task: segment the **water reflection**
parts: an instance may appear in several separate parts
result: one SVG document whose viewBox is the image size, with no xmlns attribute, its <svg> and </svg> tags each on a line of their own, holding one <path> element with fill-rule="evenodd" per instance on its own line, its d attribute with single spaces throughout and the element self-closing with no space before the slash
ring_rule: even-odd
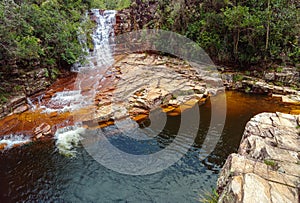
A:
<svg viewBox="0 0 300 203">
<path fill-rule="evenodd" d="M 3 152 L 0 156 L 0 202 L 21 202 L 25 201 L 32 202 L 197 202 L 200 192 L 214 187 L 221 167 L 229 154 L 237 150 L 246 122 L 256 114 L 264 111 L 273 112 L 277 111 L 286 112 L 299 107 L 285 105 L 263 96 L 246 95 L 234 92 L 227 92 L 227 116 L 224 130 L 216 148 L 205 160 L 200 161 L 199 156 L 205 153 L 201 148 L 208 130 L 211 114 L 211 105 L 209 101 L 200 107 L 200 121 L 198 135 L 193 146 L 181 160 L 166 170 L 154 174 L 143 176 L 133 176 L 116 173 L 100 165 L 82 148 L 77 148 L 77 156 L 73 158 L 66 158 L 58 153 L 53 141 L 42 141 Z M 180 116 L 168 117 L 165 128 L 156 139 L 141 147 L 136 146 L 139 153 L 150 153 L 166 146 L 174 139 L 180 125 Z M 129 139 L 118 135 L 118 131 L 111 130 L 112 135 L 109 140 L 119 147 L 130 152 L 135 151 Z M 141 124 L 147 126 L 148 120 Z M 115 127 L 111 125 L 108 130 Z M 185 112 L 189 114 L 190 109 Z"/>
</svg>

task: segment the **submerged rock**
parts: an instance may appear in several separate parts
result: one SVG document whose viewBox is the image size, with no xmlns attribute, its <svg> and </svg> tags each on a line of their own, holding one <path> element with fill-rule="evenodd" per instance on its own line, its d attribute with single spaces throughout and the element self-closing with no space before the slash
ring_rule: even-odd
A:
<svg viewBox="0 0 300 203">
<path fill-rule="evenodd" d="M 254 117 L 247 123 L 241 143 L 237 154 L 232 154 L 228 157 L 219 177 L 217 185 L 220 196 L 219 202 L 260 202 L 264 203 L 299 202 L 300 170 L 300 153 L 299 149 L 300 143 L 300 132 L 298 120 L 300 116 L 280 113 L 262 113 Z"/>
</svg>

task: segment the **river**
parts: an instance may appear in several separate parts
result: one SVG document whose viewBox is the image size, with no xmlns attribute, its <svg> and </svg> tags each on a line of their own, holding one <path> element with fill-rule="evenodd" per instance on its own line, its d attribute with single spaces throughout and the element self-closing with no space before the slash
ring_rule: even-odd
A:
<svg viewBox="0 0 300 203">
<path fill-rule="evenodd" d="M 207 133 L 210 121 L 211 107 L 209 100 L 199 108 L 201 119 L 197 136 L 194 144 L 182 159 L 167 169 L 150 175 L 140 176 L 135 176 L 120 174 L 104 167 L 92 158 L 80 144 L 77 148 L 75 157 L 69 158 L 60 154 L 55 146 L 54 140 L 43 140 L 2 152 L 0 158 L 0 202 L 197 202 L 201 194 L 215 188 L 218 174 L 228 155 L 237 151 L 242 134 L 247 121 L 255 115 L 261 112 L 288 112 L 295 107 L 286 105 L 264 96 L 251 95 L 235 92 L 226 92 L 227 108 L 226 121 L 222 135 L 214 151 L 201 161 L 198 157 L 204 153 L 201 149 L 201 145 Z M 141 147 L 137 146 L 133 147 L 131 140 L 117 133 L 112 133 L 108 138 L 114 145 L 130 153 L 148 153 L 164 147 L 171 142 L 177 130 L 180 116 L 169 116 L 165 128 L 155 141 Z M 114 132 L 115 125 L 104 128 L 108 131 Z M 192 113 L 193 108 L 183 113 Z"/>
</svg>

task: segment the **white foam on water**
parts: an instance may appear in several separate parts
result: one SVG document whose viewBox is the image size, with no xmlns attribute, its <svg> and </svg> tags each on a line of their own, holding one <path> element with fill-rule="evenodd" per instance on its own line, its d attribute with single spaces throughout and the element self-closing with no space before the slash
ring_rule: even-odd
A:
<svg viewBox="0 0 300 203">
<path fill-rule="evenodd" d="M 114 39 L 114 26 L 116 21 L 115 16 L 117 11 L 111 10 L 101 11 L 98 9 L 92 9 L 91 12 L 95 19 L 97 25 L 95 30 L 91 36 L 93 41 L 94 46 L 94 50 L 86 58 L 87 63 L 82 65 L 77 63 L 73 64 L 72 70 L 81 74 L 86 75 L 83 73 L 92 71 L 95 74 L 90 77 L 90 84 L 91 90 L 84 92 L 88 95 L 83 96 L 81 93 L 81 80 L 85 80 L 87 78 L 77 79 L 76 85 L 75 89 L 80 89 L 78 90 L 58 92 L 50 99 L 49 103 L 40 107 L 44 109 L 41 113 L 64 112 L 71 112 L 86 106 L 92 105 L 96 94 L 96 90 L 99 86 L 100 81 L 104 78 L 102 74 L 104 72 L 113 64 L 114 60 L 112 52 L 113 52 L 111 45 Z M 86 38 L 82 33 L 79 37 L 79 41 L 82 46 L 84 51 L 87 51 Z M 95 68 L 103 70 L 104 71 L 94 71 Z"/>
<path fill-rule="evenodd" d="M 109 10 L 101 11 L 98 9 L 91 9 L 91 13 L 95 18 L 96 27 L 92 35 L 91 35 L 94 47 L 93 51 L 85 58 L 86 63 L 84 64 L 76 63 L 72 65 L 71 71 L 76 72 L 81 72 L 85 69 L 91 69 L 108 66 L 112 65 L 114 61 L 113 54 L 112 55 L 113 49 L 111 45 L 114 40 L 114 26 L 116 22 L 116 10 Z M 83 31 L 77 38 L 82 46 L 84 52 L 89 52 L 87 44 L 87 38 Z"/>
<path fill-rule="evenodd" d="M 80 90 L 75 90 L 73 91 L 68 91 L 58 92 L 53 96 L 52 97 L 47 105 L 48 106 L 42 106 L 39 108 L 45 109 L 41 112 L 43 113 L 62 112 L 73 111 L 79 109 L 83 107 L 91 104 L 91 100 L 87 98 L 87 96 L 82 95 Z M 58 107 L 56 108 L 52 108 L 51 106 Z"/>
<path fill-rule="evenodd" d="M 11 134 L 10 135 L 6 135 L 0 138 L 0 145 L 5 145 L 4 150 L 10 149 L 16 146 L 23 145 L 28 143 L 32 141 L 30 137 L 22 134 L 21 135 L 17 135 Z"/>
<path fill-rule="evenodd" d="M 56 147 L 58 148 L 60 154 L 70 157 L 74 157 L 76 154 L 76 148 L 81 140 L 82 140 L 82 138 L 81 134 L 83 134 L 85 130 L 86 129 L 78 126 L 69 126 L 57 130 L 57 131 L 55 134 L 56 143 Z"/>
</svg>

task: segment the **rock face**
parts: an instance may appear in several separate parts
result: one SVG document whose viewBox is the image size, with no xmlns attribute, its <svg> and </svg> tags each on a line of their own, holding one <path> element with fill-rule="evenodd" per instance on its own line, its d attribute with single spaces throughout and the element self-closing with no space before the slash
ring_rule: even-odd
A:
<svg viewBox="0 0 300 203">
<path fill-rule="evenodd" d="M 45 90 L 52 82 L 50 78 L 46 77 L 48 73 L 48 70 L 44 68 L 40 68 L 36 67 L 34 70 L 27 72 L 22 72 L 21 68 L 18 72 L 14 72 L 9 76 L 10 78 L 6 80 L 0 81 L 0 85 L 5 91 L 10 93 L 8 100 L 5 104 L 0 101 L 0 119 L 7 115 L 11 113 L 21 113 L 27 110 L 30 106 L 28 102 L 27 98 L 37 93 Z"/>
<path fill-rule="evenodd" d="M 224 203 L 241 202 L 247 203 L 254 202 L 268 203 L 299 202 L 300 178 L 300 131 L 299 127 L 300 123 L 300 116 L 280 113 L 262 113 L 254 117 L 247 123 L 241 143 L 237 154 L 231 154 L 226 161 L 220 174 L 217 185 L 220 196 L 219 201 Z"/>
<path fill-rule="evenodd" d="M 299 87 L 299 81 L 300 79 L 299 74 L 294 74 L 289 84 L 287 80 L 282 79 L 285 77 L 276 77 L 274 76 L 274 80 L 267 79 L 266 77 L 260 76 L 260 78 L 256 77 L 252 77 L 243 75 L 239 73 L 223 73 L 222 76 L 226 89 L 231 90 L 236 90 L 246 92 L 246 93 L 263 94 L 281 98 L 282 102 L 287 103 L 296 104 L 300 104 L 300 91 L 296 90 L 297 84 Z M 280 74 L 274 72 L 273 75 L 277 75 Z M 286 82 L 282 82 L 283 80 Z"/>
<path fill-rule="evenodd" d="M 52 133 L 51 131 L 51 127 L 50 125 L 46 123 L 42 123 L 42 124 L 35 128 L 34 131 L 34 138 L 37 139 L 41 138 L 46 135 L 50 135 Z"/>
<path fill-rule="evenodd" d="M 159 17 L 160 16 L 157 16 L 156 12 L 158 8 L 158 2 L 156 1 L 151 1 L 143 2 L 137 1 L 132 3 L 131 7 L 118 11 L 117 15 L 116 16 L 115 33 L 117 35 L 132 31 L 133 30 L 142 29 L 145 27 L 149 28 L 153 28 L 154 24 L 150 22 L 157 22 Z"/>
<path fill-rule="evenodd" d="M 186 62 L 178 59 L 152 54 L 142 53 L 144 54 L 129 54 L 122 59 L 115 63 L 112 69 L 113 74 L 116 78 L 113 86 L 113 91 L 102 91 L 96 98 L 96 106 L 94 118 L 101 122 L 105 122 L 112 119 L 119 120 L 129 116 L 133 118 L 142 115 L 148 115 L 150 111 L 157 108 L 161 108 L 165 111 L 173 114 L 180 113 L 176 108 L 184 104 L 181 109 L 190 108 L 199 101 L 205 101 L 205 99 L 212 90 L 208 90 L 206 86 L 210 81 L 217 82 L 218 78 L 205 78 L 202 76 Z M 218 87 L 223 88 L 222 81 L 219 77 L 220 86 Z"/>
</svg>

